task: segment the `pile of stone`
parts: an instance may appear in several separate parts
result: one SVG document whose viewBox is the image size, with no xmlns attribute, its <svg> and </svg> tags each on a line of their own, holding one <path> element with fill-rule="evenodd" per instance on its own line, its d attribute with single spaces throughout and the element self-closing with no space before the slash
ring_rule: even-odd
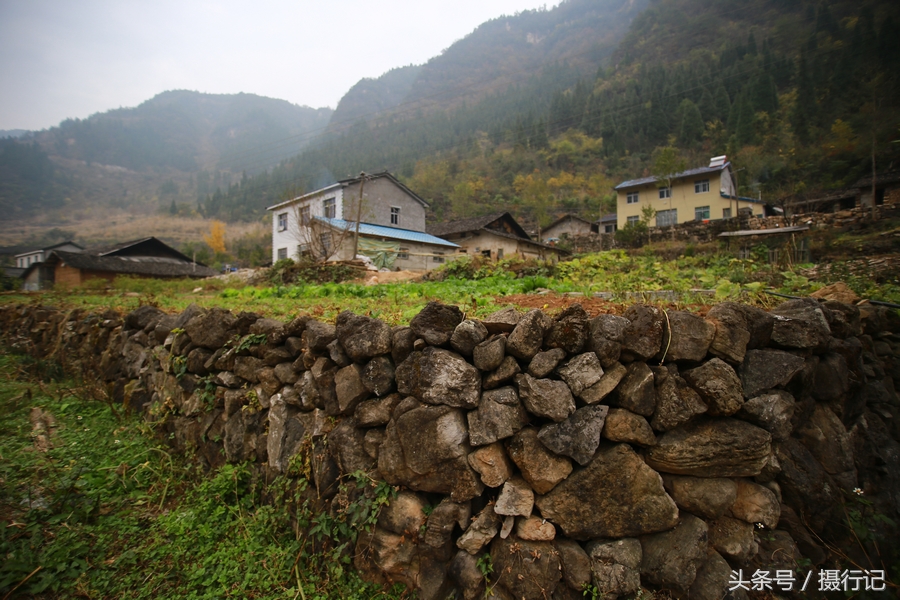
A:
<svg viewBox="0 0 900 600">
<path fill-rule="evenodd" d="M 405 582 L 425 598 L 444 598 L 454 589 L 465 598 L 478 598 L 488 585 L 499 598 L 580 598 L 588 585 L 608 597 L 627 595 L 646 587 L 698 599 L 722 598 L 733 584 L 732 570 L 792 571 L 802 581 L 799 565 L 832 565 L 841 553 L 861 562 L 872 548 L 849 544 L 844 504 L 861 492 L 888 516 L 900 515 L 900 453 L 896 383 L 900 381 L 900 322 L 883 308 L 809 299 L 788 301 L 770 312 L 737 303 L 719 303 L 705 316 L 635 304 L 621 316 L 606 314 L 592 318 L 577 304 L 553 318 L 536 309 L 524 314 L 508 308 L 481 320 L 467 319 L 458 308 L 432 302 L 406 326 L 392 327 L 376 319 L 344 311 L 332 325 L 303 316 L 284 324 L 255 314 L 191 307 L 177 316 L 144 306 L 123 318 L 33 307 L 0 307 L 7 344 L 40 355 L 55 355 L 73 369 L 108 380 L 118 400 L 147 413 L 180 451 L 190 451 L 208 467 L 249 459 L 268 475 L 307 476 L 322 511 L 354 499 L 341 497 L 341 477 L 363 470 L 398 487 L 400 493 L 382 513 L 376 527 L 356 543 L 355 566 L 373 579 Z M 486 583 L 483 555 L 490 554 L 493 571 Z"/>
</svg>

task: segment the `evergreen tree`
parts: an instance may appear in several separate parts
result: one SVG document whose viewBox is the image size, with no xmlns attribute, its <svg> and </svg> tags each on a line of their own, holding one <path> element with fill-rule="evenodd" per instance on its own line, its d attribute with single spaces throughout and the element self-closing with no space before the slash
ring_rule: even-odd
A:
<svg viewBox="0 0 900 600">
<path fill-rule="evenodd" d="M 813 86 L 808 74 L 806 54 L 802 50 L 798 61 L 796 81 L 797 91 L 796 103 L 791 114 L 791 123 L 794 134 L 801 143 L 806 144 L 810 142 L 810 134 L 809 129 L 812 115 L 815 110 L 815 103 Z"/>
<path fill-rule="evenodd" d="M 679 106 L 678 111 L 681 117 L 678 138 L 679 143 L 685 146 L 689 146 L 696 142 L 702 137 L 704 130 L 704 123 L 699 109 L 695 103 L 688 99 L 684 99 Z"/>
<path fill-rule="evenodd" d="M 728 93 L 724 85 L 720 81 L 714 92 L 715 112 L 711 115 L 704 115 L 708 119 L 712 116 L 716 117 L 724 122 L 728 120 L 732 104 Z"/>
<path fill-rule="evenodd" d="M 745 92 L 740 94 L 735 103 L 737 107 L 737 118 L 734 132 L 738 146 L 750 145 L 755 141 L 756 133 L 756 117 L 748 93 Z"/>
</svg>

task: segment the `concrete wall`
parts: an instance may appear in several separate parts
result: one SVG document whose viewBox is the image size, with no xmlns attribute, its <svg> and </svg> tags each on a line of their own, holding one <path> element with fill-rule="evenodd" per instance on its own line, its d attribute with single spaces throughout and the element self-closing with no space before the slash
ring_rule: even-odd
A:
<svg viewBox="0 0 900 600">
<path fill-rule="evenodd" d="M 641 218 L 643 207 L 650 205 L 657 211 L 676 209 L 679 224 L 695 220 L 695 209 L 704 206 L 710 206 L 710 220 L 722 219 L 725 210 L 730 209 L 732 217 L 737 216 L 738 208 L 751 207 L 755 214 L 762 214 L 763 208 L 761 204 L 744 201 L 733 200 L 721 197 L 721 192 L 733 195 L 733 187 L 730 183 L 730 177 L 722 177 L 721 171 L 672 182 L 671 198 L 663 199 L 659 198 L 659 189 L 663 184 L 657 182 L 635 188 L 618 191 L 617 206 L 617 225 L 620 230 L 627 224 L 629 216 Z M 695 193 L 694 182 L 709 179 L 709 192 Z M 636 191 L 640 194 L 638 203 L 627 204 L 627 193 Z"/>
<path fill-rule="evenodd" d="M 387 178 L 382 177 L 370 181 L 366 181 L 363 187 L 363 197 L 361 221 L 384 226 L 423 232 L 425 231 L 425 209 L 422 204 L 410 196 Z M 359 183 L 354 183 L 344 189 L 344 219 L 352 221 L 356 220 L 358 202 L 359 198 Z M 399 208 L 399 224 L 391 224 L 391 207 Z"/>
<path fill-rule="evenodd" d="M 490 590 L 500 598 L 580 598 L 587 584 L 609 597 L 659 590 L 685 598 L 710 600 L 724 597 L 738 568 L 745 573 L 783 571 L 800 583 L 813 567 L 877 570 L 894 561 L 894 544 L 861 547 L 847 525 L 847 510 L 861 493 L 874 515 L 900 520 L 900 403 L 894 390 L 900 382 L 900 316 L 881 307 L 808 299 L 786 302 L 771 311 L 732 303 L 717 304 L 705 316 L 635 304 L 622 315 L 589 315 L 577 304 L 553 317 L 536 310 L 523 314 L 510 309 L 468 322 L 458 308 L 431 303 L 405 327 L 345 312 L 332 325 L 301 316 L 287 323 L 193 305 L 176 316 L 146 305 L 121 318 L 31 305 L 0 305 L 0 335 L 7 350 L 58 360 L 69 372 L 107 385 L 116 401 L 142 414 L 164 441 L 207 468 L 248 460 L 262 480 L 310 478 L 300 501 L 339 519 L 349 500 L 339 489 L 358 470 L 396 487 L 397 494 L 372 529 L 351 544 L 354 567 L 370 580 L 406 583 L 422 598 L 481 597 L 486 591 L 478 560 L 491 555 Z M 235 336 L 266 342 L 235 346 Z M 310 465 L 306 474 L 288 471 L 291 464 Z"/>
</svg>

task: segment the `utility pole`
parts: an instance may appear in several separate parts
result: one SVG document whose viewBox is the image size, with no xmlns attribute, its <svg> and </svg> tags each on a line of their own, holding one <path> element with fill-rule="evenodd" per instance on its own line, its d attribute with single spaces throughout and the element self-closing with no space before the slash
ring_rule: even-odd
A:
<svg viewBox="0 0 900 600">
<path fill-rule="evenodd" d="M 360 187 L 357 211 L 355 223 L 355 231 L 353 251 L 353 255 L 351 260 L 355 260 L 358 252 L 359 229 L 360 225 L 362 205 L 364 184 L 366 176 L 365 172 L 361 172 L 359 177 L 360 179 Z"/>
</svg>

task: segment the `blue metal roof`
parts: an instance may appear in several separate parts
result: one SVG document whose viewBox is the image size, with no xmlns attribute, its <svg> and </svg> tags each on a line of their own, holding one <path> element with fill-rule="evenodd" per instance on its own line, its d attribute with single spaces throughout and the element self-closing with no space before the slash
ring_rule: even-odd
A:
<svg viewBox="0 0 900 600">
<path fill-rule="evenodd" d="M 731 162 L 727 162 L 721 166 L 713 167 L 702 167 L 691 169 L 671 175 L 671 179 L 680 179 L 705 174 L 713 173 L 721 171 L 727 168 Z M 644 185 L 657 182 L 658 178 L 654 176 L 647 177 L 623 182 L 613 188 L 617 190 Z"/>
<path fill-rule="evenodd" d="M 456 244 L 423 232 L 390 227 L 360 222 L 359 227 L 359 231 L 360 235 L 372 236 L 406 241 L 426 243 L 434 245 L 438 245 L 448 247 L 456 248 L 460 247 Z M 355 222 L 347 221 L 342 219 L 318 217 L 317 218 L 336 228 L 353 231 L 355 230 Z"/>
</svg>

